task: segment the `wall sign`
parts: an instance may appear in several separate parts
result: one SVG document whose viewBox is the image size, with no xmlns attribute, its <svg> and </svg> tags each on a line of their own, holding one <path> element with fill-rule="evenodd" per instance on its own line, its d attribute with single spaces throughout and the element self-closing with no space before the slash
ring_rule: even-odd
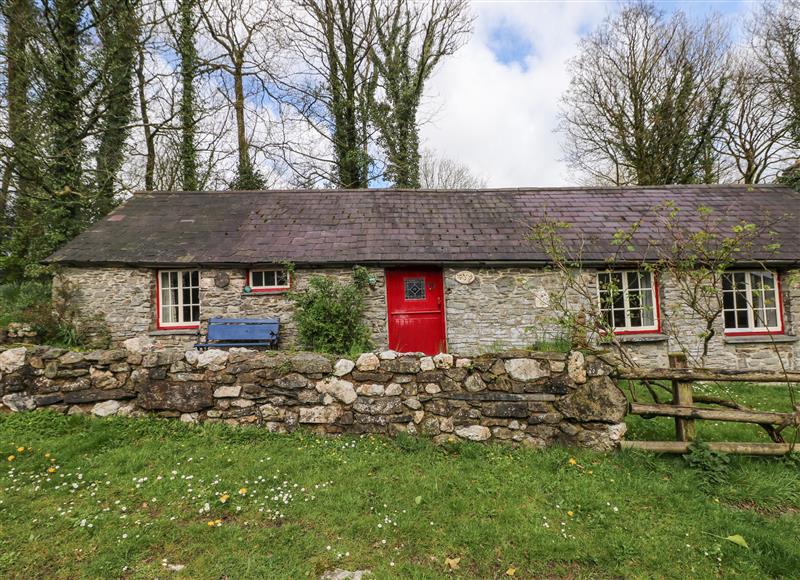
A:
<svg viewBox="0 0 800 580">
<path fill-rule="evenodd" d="M 216 287 L 221 288 L 225 288 L 229 286 L 230 280 L 229 275 L 225 272 L 216 272 L 214 279 L 214 283 Z"/>
<path fill-rule="evenodd" d="M 455 276 L 455 280 L 461 284 L 471 284 L 475 279 L 475 274 L 469 271 L 460 271 Z"/>
<path fill-rule="evenodd" d="M 550 306 L 550 300 L 549 293 L 543 288 L 538 288 L 533 291 L 534 306 L 537 308 L 546 308 Z"/>
</svg>

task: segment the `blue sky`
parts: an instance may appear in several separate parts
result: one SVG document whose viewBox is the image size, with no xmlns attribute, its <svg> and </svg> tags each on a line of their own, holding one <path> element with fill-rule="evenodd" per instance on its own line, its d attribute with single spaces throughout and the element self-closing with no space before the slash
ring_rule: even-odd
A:
<svg viewBox="0 0 800 580">
<path fill-rule="evenodd" d="M 542 1 L 476 1 L 472 4 L 476 17 L 474 34 L 466 45 L 453 57 L 445 62 L 431 81 L 430 98 L 425 102 L 423 145 L 466 164 L 487 180 L 489 186 L 551 186 L 573 184 L 575 180 L 562 160 L 560 135 L 555 132 L 560 98 L 569 82 L 564 63 L 576 53 L 577 40 L 600 23 L 605 16 L 619 7 L 619 2 L 578 1 L 568 2 Z M 691 18 L 702 18 L 714 13 L 727 23 L 736 38 L 746 17 L 758 3 L 742 1 L 695 2 L 687 1 L 663 1 L 655 3 L 666 12 L 681 9 Z"/>
</svg>

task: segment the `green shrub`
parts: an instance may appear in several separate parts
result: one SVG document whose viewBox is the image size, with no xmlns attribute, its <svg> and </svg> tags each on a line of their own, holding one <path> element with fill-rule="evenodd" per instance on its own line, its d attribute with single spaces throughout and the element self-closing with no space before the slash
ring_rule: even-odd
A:
<svg viewBox="0 0 800 580">
<path fill-rule="evenodd" d="M 365 293 L 368 286 L 368 275 L 364 267 L 355 267 L 351 282 L 343 283 L 332 277 L 320 275 L 310 277 L 307 289 L 301 291 L 293 292 L 290 296 L 296 307 L 294 319 L 298 327 L 300 342 L 303 347 L 314 351 L 335 354 L 352 354 L 370 349 L 370 332 L 363 318 Z"/>
<path fill-rule="evenodd" d="M 699 470 L 703 476 L 703 482 L 705 486 L 711 488 L 724 483 L 727 479 L 730 463 L 730 458 L 725 454 L 711 450 L 707 444 L 699 440 L 690 445 L 688 453 L 683 456 L 686 463 L 689 467 Z"/>
<path fill-rule="evenodd" d="M 8 283 L 0 285 L 0 325 L 4 326 L 11 322 L 31 322 L 29 318 L 31 313 L 44 305 L 49 305 L 51 301 L 51 285 L 49 281 L 26 281 L 15 283 Z"/>
<path fill-rule="evenodd" d="M 59 288 L 55 302 L 53 300 L 52 286 L 50 281 L 26 281 L 0 285 L 0 327 L 6 327 L 10 322 L 28 323 L 36 332 L 41 343 L 70 348 L 85 346 L 100 348 L 108 346 L 107 328 L 94 319 L 82 318 L 74 307 L 73 289 L 64 282 Z"/>
</svg>

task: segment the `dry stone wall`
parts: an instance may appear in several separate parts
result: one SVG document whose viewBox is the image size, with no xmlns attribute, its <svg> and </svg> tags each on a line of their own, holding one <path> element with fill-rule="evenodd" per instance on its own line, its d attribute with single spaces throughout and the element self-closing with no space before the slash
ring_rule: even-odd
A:
<svg viewBox="0 0 800 580">
<path fill-rule="evenodd" d="M 119 415 L 153 414 L 189 422 L 205 421 L 257 425 L 275 432 L 289 432 L 301 426 L 323 433 L 405 433 L 425 435 L 438 440 L 508 441 L 533 446 L 545 446 L 558 443 L 604 449 L 615 448 L 625 431 L 626 398 L 609 376 L 611 368 L 598 358 L 577 352 L 569 354 L 516 351 L 466 358 L 443 353 L 432 357 L 388 351 L 362 354 L 357 360 L 338 359 L 307 352 L 288 353 L 260 352 L 244 349 L 198 351 L 156 348 L 148 339 L 130 339 L 122 349 L 77 353 L 44 346 L 12 348 L 0 353 L 0 391 L 4 410 L 17 411 L 47 408 L 70 414 Z"/>
</svg>

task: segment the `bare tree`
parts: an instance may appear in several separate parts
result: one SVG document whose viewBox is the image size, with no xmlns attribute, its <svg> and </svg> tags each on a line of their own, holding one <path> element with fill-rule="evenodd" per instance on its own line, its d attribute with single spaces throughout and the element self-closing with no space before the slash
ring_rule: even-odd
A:
<svg viewBox="0 0 800 580">
<path fill-rule="evenodd" d="M 236 187 L 242 189 L 259 189 L 264 187 L 263 179 L 254 167 L 250 152 L 251 140 L 245 120 L 246 99 L 264 95 L 259 85 L 255 85 L 255 90 L 246 91 L 246 86 L 259 78 L 266 78 L 269 74 L 277 53 L 282 47 L 283 42 L 277 5 L 270 0 L 211 0 L 199 4 L 205 28 L 212 40 L 217 51 L 206 60 L 210 66 L 230 77 L 233 93 L 225 95 L 234 110 L 236 126 L 236 139 L 238 159 Z"/>
<path fill-rule="evenodd" d="M 424 189 L 478 189 L 487 187 L 485 179 L 474 175 L 467 166 L 454 160 L 438 155 L 434 150 L 426 149 L 421 154 L 419 173 L 420 187 Z"/>
<path fill-rule="evenodd" d="M 800 148 L 800 0 L 785 0 L 780 2 L 771 1 L 761 4 L 750 24 L 751 41 L 754 53 L 763 67 L 765 84 L 770 90 L 775 101 L 789 112 L 789 125 L 794 146 Z M 789 184 L 800 189 L 800 159 L 795 159 L 794 163 L 790 164 L 779 177 L 779 181 Z"/>
<path fill-rule="evenodd" d="M 796 148 L 791 137 L 791 113 L 770 88 L 763 66 L 749 55 L 741 57 L 732 69 L 727 88 L 727 97 L 731 105 L 718 146 L 719 152 L 730 167 L 730 177 L 735 181 L 752 184 L 774 179 L 776 173 L 796 157 Z"/>
<path fill-rule="evenodd" d="M 754 54 L 760 61 L 764 68 L 765 80 L 772 90 L 775 97 L 792 111 L 792 127 L 795 141 L 800 142 L 800 0 L 784 0 L 780 2 L 769 1 L 762 4 L 750 24 L 750 29 Z"/>
<path fill-rule="evenodd" d="M 387 158 L 387 176 L 398 187 L 420 187 L 419 122 L 417 116 L 426 83 L 443 57 L 451 55 L 462 46 L 471 31 L 472 21 L 467 0 L 432 0 L 427 3 L 418 3 L 407 0 L 395 0 L 385 1 L 371 0 L 376 16 L 376 35 L 372 59 L 379 74 L 379 98 L 373 110 L 373 119 L 380 132 L 380 144 L 385 150 Z"/>
<path fill-rule="evenodd" d="M 650 185 L 657 184 L 717 181 L 717 161 L 713 146 L 722 129 L 726 111 L 724 95 L 727 43 L 726 33 L 712 19 L 697 25 L 689 23 L 680 10 L 668 17 L 650 3 L 625 4 L 619 12 L 608 17 L 599 28 L 580 41 L 579 55 L 570 62 L 571 84 L 562 101 L 560 129 L 566 136 L 566 158 L 571 167 L 591 181 L 618 185 L 629 184 Z"/>
<path fill-rule="evenodd" d="M 281 74 L 272 79 L 275 86 L 270 90 L 281 105 L 281 139 L 275 144 L 275 150 L 292 174 L 294 182 L 307 186 L 323 184 L 352 188 L 367 188 L 372 178 L 381 173 L 373 167 L 371 147 L 373 129 L 369 126 L 376 76 L 369 55 L 374 33 L 373 12 L 369 0 L 295 0 L 284 7 L 285 24 L 290 40 Z"/>
</svg>

